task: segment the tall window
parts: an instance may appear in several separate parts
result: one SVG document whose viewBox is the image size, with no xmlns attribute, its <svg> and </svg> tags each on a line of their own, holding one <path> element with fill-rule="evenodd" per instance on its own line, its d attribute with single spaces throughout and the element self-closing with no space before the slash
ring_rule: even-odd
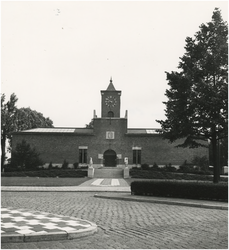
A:
<svg viewBox="0 0 229 250">
<path fill-rule="evenodd" d="M 87 163 L 87 146 L 80 146 L 79 149 L 79 163 Z"/>
<path fill-rule="evenodd" d="M 132 148 L 133 152 L 133 164 L 141 164 L 141 147 L 134 147 Z"/>
</svg>

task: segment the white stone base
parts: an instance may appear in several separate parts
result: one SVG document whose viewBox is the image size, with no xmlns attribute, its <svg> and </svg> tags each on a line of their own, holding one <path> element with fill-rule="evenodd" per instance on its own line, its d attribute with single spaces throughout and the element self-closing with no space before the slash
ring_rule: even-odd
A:
<svg viewBox="0 0 229 250">
<path fill-rule="evenodd" d="M 92 167 L 88 168 L 88 176 L 89 178 L 93 178 L 94 176 L 94 169 L 95 168 Z"/>
</svg>

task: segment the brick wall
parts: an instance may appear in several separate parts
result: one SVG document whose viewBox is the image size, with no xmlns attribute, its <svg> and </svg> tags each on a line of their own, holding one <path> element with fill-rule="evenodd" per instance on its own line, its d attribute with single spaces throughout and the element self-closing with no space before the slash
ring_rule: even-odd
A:
<svg viewBox="0 0 229 250">
<path fill-rule="evenodd" d="M 132 164 L 133 153 L 132 152 L 132 147 L 137 146 L 142 148 L 142 158 L 141 162 L 151 164 L 155 162 L 159 165 L 162 165 L 170 163 L 174 165 L 181 165 L 186 159 L 189 163 L 195 155 L 203 156 L 204 155 L 208 156 L 208 148 L 202 148 L 193 149 L 185 148 L 174 148 L 179 142 L 172 144 L 168 143 L 168 141 L 162 139 L 161 135 L 134 136 L 126 135 L 127 119 L 112 119 L 110 125 L 110 119 L 101 119 L 99 118 L 94 121 L 94 135 L 82 135 L 61 133 L 51 134 L 40 133 L 36 134 L 30 133 L 19 133 L 13 135 L 13 149 L 15 148 L 16 144 L 20 142 L 24 139 L 41 154 L 42 160 L 47 163 L 51 162 L 56 163 L 62 163 L 65 159 L 70 163 L 79 162 L 79 146 L 88 146 L 87 163 L 91 156 L 94 164 L 100 164 L 103 162 L 98 158 L 98 154 L 102 154 L 109 149 L 115 150 L 116 154 L 121 154 L 122 158 L 117 164 L 123 164 L 124 157 L 129 157 L 129 164 Z M 113 131 L 115 134 L 115 138 L 111 140 L 106 140 L 106 131 Z"/>
<path fill-rule="evenodd" d="M 16 144 L 22 141 L 23 139 L 32 146 L 36 148 L 37 152 L 39 152 L 41 157 L 44 162 L 63 163 L 65 158 L 69 163 L 74 163 L 79 161 L 79 146 L 92 145 L 94 135 L 86 136 L 80 136 L 72 134 L 39 134 L 17 134 L 13 135 L 13 149 L 15 148 Z"/>
<path fill-rule="evenodd" d="M 142 148 L 141 158 L 141 162 L 144 163 L 153 164 L 155 161 L 159 165 L 164 165 L 170 163 L 174 165 L 181 165 L 184 161 L 191 162 L 194 156 L 199 155 L 197 156 L 202 156 L 206 155 L 208 158 L 208 148 L 201 147 L 195 149 L 174 147 L 182 142 L 182 140 L 178 140 L 174 143 L 169 143 L 168 140 L 164 140 L 161 135 L 148 135 L 146 136 L 127 136 L 128 143 L 127 144 L 133 146 L 131 147 L 137 146 Z M 132 154 L 128 154 L 128 158 L 132 159 Z"/>
</svg>

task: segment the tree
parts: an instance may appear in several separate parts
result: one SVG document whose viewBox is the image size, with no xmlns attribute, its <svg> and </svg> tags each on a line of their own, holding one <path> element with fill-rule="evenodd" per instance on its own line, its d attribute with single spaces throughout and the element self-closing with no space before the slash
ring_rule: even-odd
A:
<svg viewBox="0 0 229 250">
<path fill-rule="evenodd" d="M 5 94 L 2 94 L 1 97 L 1 153 L 2 151 L 1 160 L 1 167 L 3 167 L 6 156 L 6 140 L 10 138 L 10 134 L 14 131 L 15 131 L 15 125 L 14 121 L 15 113 L 17 109 L 16 107 L 16 103 L 18 99 L 14 93 L 12 95 L 11 93 L 10 99 L 9 101 L 5 103 Z"/>
<path fill-rule="evenodd" d="M 24 130 L 29 129 L 40 127 L 53 127 L 53 121 L 48 118 L 44 118 L 43 114 L 29 108 L 22 108 L 18 109 L 16 106 L 16 103 L 18 99 L 15 94 L 10 95 L 10 99 L 6 104 L 5 101 L 5 96 L 6 95 L 2 94 L 1 99 L 1 114 L 2 118 L 1 123 L 1 151 L 2 149 L 1 166 L 3 167 L 5 159 L 6 153 L 6 139 L 7 141 L 8 139 L 9 143 L 8 151 L 11 152 L 12 145 L 11 141 L 12 137 L 12 133 Z"/>
<path fill-rule="evenodd" d="M 200 140 L 208 140 L 212 145 L 212 156 L 214 168 L 214 183 L 219 182 L 219 166 L 217 163 L 217 141 L 228 137 L 228 42 L 228 30 L 227 23 L 222 20 L 221 13 L 217 8 L 213 11 L 212 21 L 206 24 L 202 24 L 199 31 L 194 36 L 194 38 L 188 37 L 186 39 L 185 53 L 178 66 L 179 72 L 166 72 L 168 83 L 171 89 L 167 89 L 165 94 L 168 98 L 168 101 L 163 103 L 166 105 L 166 120 L 156 121 L 161 124 L 163 137 L 172 142 L 180 138 L 184 139 L 183 143 L 177 146 L 186 147 L 194 147 L 205 146 Z"/>
<path fill-rule="evenodd" d="M 94 121 L 93 118 L 89 124 L 86 124 L 86 128 L 93 128 L 94 126 Z"/>
<path fill-rule="evenodd" d="M 15 132 L 29 129 L 34 128 L 49 127 L 53 127 L 53 123 L 49 118 L 45 118 L 43 115 L 43 114 L 29 108 L 19 108 L 21 109 L 17 109 L 15 113 Z"/>
<path fill-rule="evenodd" d="M 16 109 L 16 111 L 14 115 L 14 131 L 12 132 L 16 132 L 25 130 L 29 129 L 38 128 L 53 127 L 53 123 L 51 119 L 50 121 L 50 118 L 45 118 L 42 113 L 40 113 L 34 110 L 32 110 L 28 107 L 29 108 L 24 108 Z M 12 144 L 12 136 L 11 134 L 8 136 L 9 142 L 10 147 L 9 145 L 8 151 L 11 152 Z"/>
<path fill-rule="evenodd" d="M 20 166 L 23 169 L 30 169 L 35 168 L 39 166 L 43 165 L 43 163 L 41 159 L 39 157 L 39 153 L 36 152 L 35 148 L 31 148 L 30 144 L 26 143 L 25 139 L 24 141 L 23 139 L 22 142 L 17 144 L 15 149 L 16 150 L 12 152 L 13 155 L 11 164 L 16 167 Z"/>
</svg>

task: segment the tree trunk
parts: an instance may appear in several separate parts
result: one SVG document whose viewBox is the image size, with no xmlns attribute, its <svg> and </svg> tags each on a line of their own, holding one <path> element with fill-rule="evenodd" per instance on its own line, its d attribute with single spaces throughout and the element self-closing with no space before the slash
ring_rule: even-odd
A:
<svg viewBox="0 0 229 250">
<path fill-rule="evenodd" d="M 213 150 L 212 154 L 213 160 L 214 174 L 213 181 L 214 183 L 218 183 L 220 179 L 220 170 L 218 162 L 218 156 L 217 143 L 217 139 L 216 130 L 217 129 L 213 128 L 212 139 L 212 152 Z"/>
<path fill-rule="evenodd" d="M 5 135 L 2 135 L 1 142 L 1 150 L 2 154 L 1 155 L 1 170 L 2 172 L 3 168 L 5 160 L 6 152 L 5 154 L 6 139 Z"/>
</svg>

